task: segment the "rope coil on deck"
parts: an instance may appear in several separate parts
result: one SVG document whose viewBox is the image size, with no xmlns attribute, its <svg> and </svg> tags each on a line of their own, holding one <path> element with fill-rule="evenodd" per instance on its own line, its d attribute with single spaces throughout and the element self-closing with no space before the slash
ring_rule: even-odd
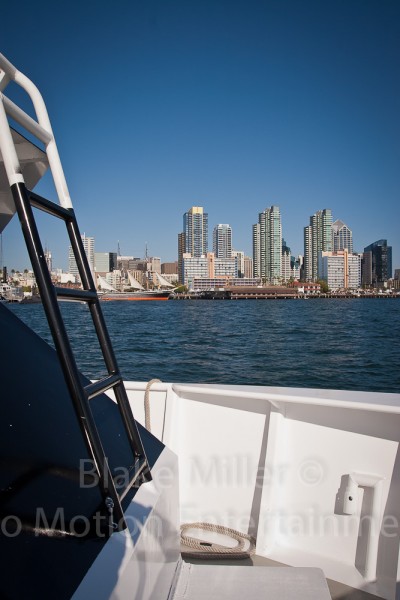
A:
<svg viewBox="0 0 400 600">
<path fill-rule="evenodd" d="M 188 523 L 181 525 L 181 544 L 195 551 L 182 551 L 182 555 L 186 558 L 205 558 L 213 560 L 226 558 L 235 559 L 246 559 L 255 554 L 255 549 L 256 541 L 254 537 L 230 528 L 205 522 L 197 522 L 193 523 Z M 187 529 L 197 529 L 215 532 L 229 537 L 237 541 L 237 545 L 233 547 L 225 546 L 221 544 L 204 542 L 199 539 L 183 534 Z M 249 543 L 248 549 L 244 550 L 246 539 Z"/>
<path fill-rule="evenodd" d="M 247 559 L 254 555 L 256 550 L 256 539 L 252 536 L 224 526 L 202 522 L 195 522 L 181 525 L 181 544 L 193 550 L 183 550 L 181 553 L 184 558 L 205 559 L 213 560 L 226 559 Z M 197 538 L 183 534 L 187 529 L 198 529 L 212 532 L 227 536 L 237 541 L 236 546 L 232 547 L 219 544 L 206 542 Z M 144 400 L 145 426 L 148 431 L 151 431 L 150 406 L 150 388 L 155 383 L 161 383 L 160 379 L 152 379 L 146 384 Z M 246 539 L 248 542 L 248 548 L 244 550 Z"/>
</svg>

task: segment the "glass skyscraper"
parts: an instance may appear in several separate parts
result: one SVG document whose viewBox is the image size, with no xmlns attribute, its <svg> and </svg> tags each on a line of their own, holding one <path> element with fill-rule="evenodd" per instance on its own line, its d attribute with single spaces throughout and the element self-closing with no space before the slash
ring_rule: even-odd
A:
<svg viewBox="0 0 400 600">
<path fill-rule="evenodd" d="M 363 283 L 366 285 L 370 285 L 377 286 L 382 283 L 387 282 L 392 276 L 392 247 L 387 245 L 387 239 L 381 239 L 364 248 L 363 263 Z"/>
</svg>

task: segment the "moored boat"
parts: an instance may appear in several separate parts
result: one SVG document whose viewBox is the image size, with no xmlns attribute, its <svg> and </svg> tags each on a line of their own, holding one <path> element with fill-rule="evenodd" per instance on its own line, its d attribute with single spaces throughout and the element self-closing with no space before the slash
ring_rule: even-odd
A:
<svg viewBox="0 0 400 600">
<path fill-rule="evenodd" d="M 168 300 L 171 295 L 171 290 L 142 290 L 144 291 L 120 292 L 111 292 L 102 294 L 99 298 L 103 301 L 130 301 L 163 300 Z"/>
</svg>

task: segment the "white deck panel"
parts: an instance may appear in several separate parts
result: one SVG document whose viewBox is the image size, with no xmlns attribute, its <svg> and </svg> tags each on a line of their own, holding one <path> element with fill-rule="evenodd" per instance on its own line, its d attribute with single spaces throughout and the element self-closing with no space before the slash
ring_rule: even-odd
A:
<svg viewBox="0 0 400 600">
<path fill-rule="evenodd" d="M 332 600 L 323 572 L 319 569 L 311 568 L 261 567 L 249 568 L 245 566 L 203 565 L 183 563 L 178 582 L 171 600 L 201 600 L 213 598 L 220 600 L 260 600 L 264 599 L 273 600 Z"/>
</svg>

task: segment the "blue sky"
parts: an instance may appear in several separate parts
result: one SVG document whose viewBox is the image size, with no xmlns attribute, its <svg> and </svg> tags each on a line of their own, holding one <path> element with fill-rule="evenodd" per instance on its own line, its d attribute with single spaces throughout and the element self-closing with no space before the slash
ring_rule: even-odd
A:
<svg viewBox="0 0 400 600">
<path fill-rule="evenodd" d="M 315 211 L 328 207 L 353 230 L 355 251 L 383 237 L 393 246 L 393 267 L 400 268 L 400 3 L 396 0 L 242 0 L 165 0 L 97 2 L 22 2 L 2 5 L 2 35 L 0 51 L 39 86 L 47 104 L 81 231 L 95 237 L 96 252 L 116 251 L 118 240 L 122 254 L 143 256 L 147 241 L 149 253 L 167 262 L 177 259 L 177 235 L 182 229 L 182 214 L 193 205 L 203 206 L 209 215 L 210 233 L 217 223 L 231 224 L 235 249 L 252 253 L 252 227 L 261 211 L 275 203 L 281 208 L 283 236 L 294 254 L 303 253 L 303 229 Z M 16 221 L 3 234 L 3 262 L 11 269 L 29 266 Z M 67 243 L 45 218 L 41 225 L 43 240 L 52 251 L 56 267 L 67 267 Z M 53 192 L 47 177 L 36 191 L 53 199 Z"/>
</svg>

